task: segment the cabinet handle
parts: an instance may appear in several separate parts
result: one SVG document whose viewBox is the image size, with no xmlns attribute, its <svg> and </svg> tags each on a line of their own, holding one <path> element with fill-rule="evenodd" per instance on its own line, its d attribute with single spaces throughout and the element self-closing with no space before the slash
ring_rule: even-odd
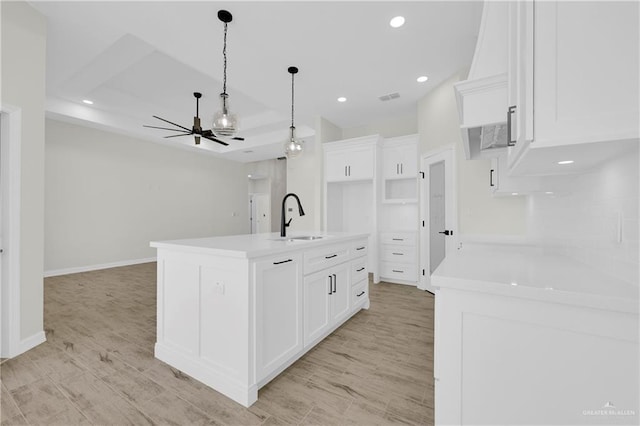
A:
<svg viewBox="0 0 640 426">
<path fill-rule="evenodd" d="M 337 279 L 336 274 L 332 274 L 333 276 L 333 293 L 336 293 L 337 289 L 337 283 L 336 285 Z"/>
<path fill-rule="evenodd" d="M 404 241 L 404 239 L 400 238 L 392 238 L 392 241 Z"/>
<path fill-rule="evenodd" d="M 357 268 L 357 272 L 360 272 L 364 270 L 366 268 L 362 267 L 358 269 Z"/>
<path fill-rule="evenodd" d="M 356 250 L 359 250 L 357 251 L 365 249 L 365 246 L 361 247 L 356 248 Z"/>
<path fill-rule="evenodd" d="M 344 171 L 344 175 L 346 178 L 347 174 L 347 167 L 345 164 Z"/>
<path fill-rule="evenodd" d="M 331 295 L 332 293 L 332 289 L 333 285 L 332 284 L 333 280 L 333 276 L 331 275 L 329 275 L 329 293 L 327 294 Z"/>
<path fill-rule="evenodd" d="M 392 272 L 400 273 L 404 273 L 404 271 L 400 270 L 392 270 Z"/>
<path fill-rule="evenodd" d="M 495 186 L 493 181 L 494 169 L 491 169 L 490 172 L 490 187 L 494 187 Z"/>
<path fill-rule="evenodd" d="M 400 163 L 400 174 L 403 174 L 403 163 Z"/>
<path fill-rule="evenodd" d="M 399 169 L 399 165 L 397 162 L 396 167 L 396 174 L 400 174 Z"/>
<path fill-rule="evenodd" d="M 517 143 L 514 141 L 512 141 L 512 116 L 516 109 L 516 106 L 511 106 L 508 108 L 507 119 L 507 145 L 509 146 L 513 146 Z"/>
<path fill-rule="evenodd" d="M 274 265 L 277 265 L 289 262 L 293 261 L 291 260 L 293 259 L 288 259 L 286 260 L 277 262 L 273 262 Z"/>
<path fill-rule="evenodd" d="M 391 254 L 401 256 L 405 254 L 401 253 L 398 253 L 394 252 Z"/>
<path fill-rule="evenodd" d="M 365 291 L 360 292 L 362 293 L 357 294 L 357 297 L 359 297 L 365 294 Z"/>
<path fill-rule="evenodd" d="M 349 164 L 348 169 L 348 175 L 351 176 L 351 168 Z"/>
<path fill-rule="evenodd" d="M 330 259 L 338 256 L 336 255 L 338 254 L 332 254 L 334 255 L 326 256 L 325 255 L 325 259 Z"/>
</svg>

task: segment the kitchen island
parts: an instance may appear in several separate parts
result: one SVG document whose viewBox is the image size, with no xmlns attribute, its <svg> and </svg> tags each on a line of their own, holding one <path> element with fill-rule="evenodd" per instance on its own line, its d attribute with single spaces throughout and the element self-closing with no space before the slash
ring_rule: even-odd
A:
<svg viewBox="0 0 640 426">
<path fill-rule="evenodd" d="M 547 249 L 529 246 L 489 244 L 467 246 L 447 257 L 432 275 L 432 284 L 437 288 L 435 302 L 435 412 L 437 424 L 637 424 L 640 413 L 638 321 L 639 303 L 639 285 L 604 274 L 589 266 Z"/>
<path fill-rule="evenodd" d="M 247 407 L 257 400 L 258 390 L 361 309 L 369 309 L 367 256 L 368 248 L 368 234 L 331 233 L 296 234 L 283 238 L 273 233 L 153 242 L 151 246 L 157 248 L 157 338 L 155 356 Z"/>
</svg>

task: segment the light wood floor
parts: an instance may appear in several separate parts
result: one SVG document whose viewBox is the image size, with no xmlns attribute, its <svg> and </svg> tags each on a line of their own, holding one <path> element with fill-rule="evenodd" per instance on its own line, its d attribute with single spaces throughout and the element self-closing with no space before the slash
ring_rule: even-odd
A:
<svg viewBox="0 0 640 426">
<path fill-rule="evenodd" d="M 156 264 L 139 265 L 45 279 L 45 327 L 48 341 L 18 357 L 3 362 L 1 366 L 1 425 L 67 425 L 224 424 L 247 425 L 308 424 L 318 425 L 341 424 L 433 424 L 433 296 L 411 287 L 383 283 L 376 285 L 370 284 L 371 310 L 360 312 L 283 373 L 259 391 L 259 399 L 251 408 L 245 408 L 153 357 L 156 307 Z"/>
</svg>

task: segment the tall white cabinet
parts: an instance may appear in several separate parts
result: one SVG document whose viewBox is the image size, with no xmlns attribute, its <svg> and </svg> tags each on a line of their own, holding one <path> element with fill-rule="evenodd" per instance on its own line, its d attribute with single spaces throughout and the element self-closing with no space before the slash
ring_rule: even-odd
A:
<svg viewBox="0 0 640 426">
<path fill-rule="evenodd" d="M 413 135 L 384 139 L 377 135 L 332 142 L 324 144 L 325 228 L 327 232 L 370 232 L 370 238 L 367 258 L 368 270 L 374 274 L 374 282 L 384 281 L 412 285 L 418 285 L 418 233 L 419 219 L 418 196 L 418 135 Z"/>
<path fill-rule="evenodd" d="M 327 143 L 323 143 L 324 155 L 324 204 L 325 208 L 324 223 L 325 230 L 329 233 L 334 232 L 364 232 L 369 233 L 369 247 L 377 247 L 377 230 L 378 180 L 381 143 L 383 139 L 378 135 L 362 137 Z M 369 271 L 374 274 L 374 281 L 378 282 L 378 275 L 377 254 L 376 250 L 368 250 L 367 262 Z"/>
</svg>

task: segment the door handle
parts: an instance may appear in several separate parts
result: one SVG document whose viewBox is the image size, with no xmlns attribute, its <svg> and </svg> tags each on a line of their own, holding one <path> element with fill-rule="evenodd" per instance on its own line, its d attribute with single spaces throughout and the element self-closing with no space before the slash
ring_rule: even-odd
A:
<svg viewBox="0 0 640 426">
<path fill-rule="evenodd" d="M 494 187 L 495 186 L 493 180 L 494 171 L 496 170 L 492 169 L 490 171 L 490 187 Z"/>
<path fill-rule="evenodd" d="M 443 230 L 445 231 L 440 231 L 437 233 L 441 234 L 445 234 L 443 235 L 448 236 L 453 235 L 453 231 L 451 230 Z"/>
<path fill-rule="evenodd" d="M 516 106 L 511 106 L 508 108 L 507 119 L 507 145 L 510 146 L 514 146 L 516 143 L 516 141 L 512 141 L 512 116 L 516 109 Z"/>
</svg>

